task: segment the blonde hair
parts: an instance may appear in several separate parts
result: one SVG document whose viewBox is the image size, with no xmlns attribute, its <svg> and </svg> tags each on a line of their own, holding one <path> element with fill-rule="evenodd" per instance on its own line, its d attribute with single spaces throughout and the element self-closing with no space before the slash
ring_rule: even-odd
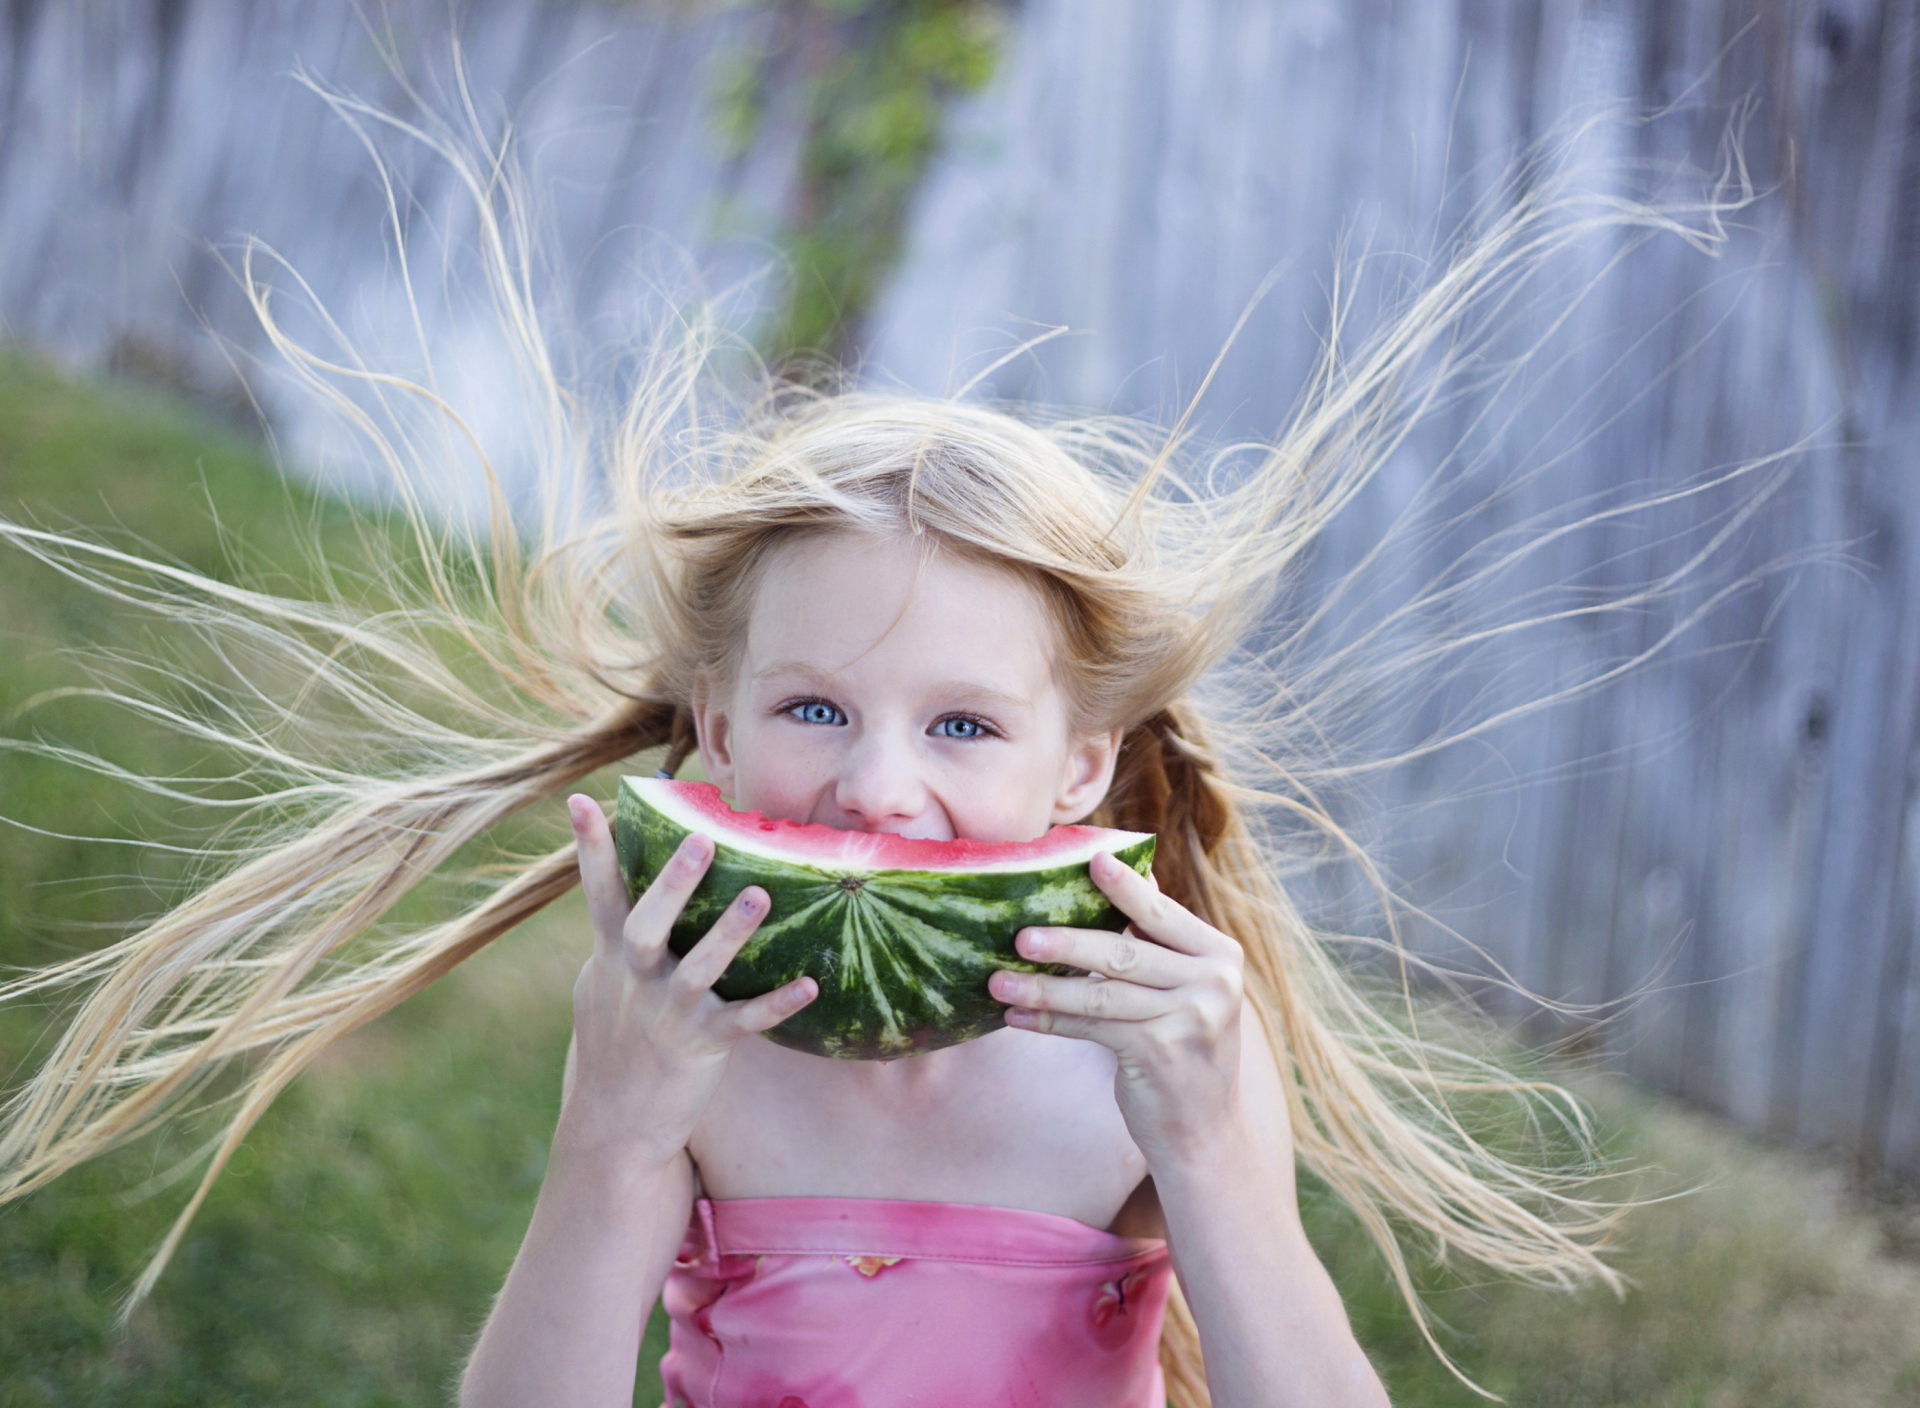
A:
<svg viewBox="0 0 1920 1408">
<path fill-rule="evenodd" d="M 962 399 L 811 390 L 770 380 L 746 402 L 720 395 L 708 374 L 714 334 L 696 321 L 650 349 L 617 421 L 598 425 L 554 372 L 534 298 L 532 225 L 511 181 L 440 134 L 415 128 L 465 183 L 481 216 L 485 267 L 532 393 L 545 498 L 517 523 L 484 450 L 433 384 L 324 358 L 285 333 L 249 260 L 242 273 L 264 327 L 295 372 L 348 416 L 396 473 L 417 552 L 386 575 L 402 606 L 378 611 L 236 587 L 89 539 L 0 522 L 0 536 L 130 605 L 164 612 L 244 664 L 221 708 L 190 714 L 127 695 L 134 707 L 240 754 L 268 783 L 254 800 L 262 827 L 240 859 L 137 934 L 0 987 L 0 999 L 84 986 L 87 994 L 37 1073 L 9 1100 L 0 1137 L 0 1199 L 16 1198 L 176 1115 L 230 1061 L 245 1064 L 232 1112 L 198 1186 L 128 1300 L 147 1295 L 219 1173 L 272 1100 L 327 1047 L 418 992 L 574 886 L 572 846 L 496 865 L 485 897 L 442 923 L 384 927 L 397 902 L 498 826 L 612 765 L 677 767 L 694 745 L 688 706 L 697 682 L 724 670 L 761 562 L 795 535 L 848 530 L 909 533 L 1021 574 L 1041 591 L 1059 625 L 1061 665 L 1084 726 L 1125 730 L 1114 784 L 1096 819 L 1160 836 L 1156 873 L 1166 891 L 1245 946 L 1250 993 L 1282 1067 L 1299 1159 L 1360 1218 L 1437 1354 L 1403 1236 L 1545 1286 L 1622 1282 L 1597 1252 L 1618 1210 L 1581 1194 L 1582 1167 L 1542 1171 L 1479 1140 L 1454 1111 L 1461 1096 L 1513 1095 L 1586 1140 L 1577 1104 L 1422 1035 L 1406 978 L 1411 960 L 1389 931 L 1395 1003 L 1371 1000 L 1279 884 L 1277 824 L 1307 827 L 1365 866 L 1365 856 L 1315 793 L 1313 691 L 1339 661 L 1291 676 L 1302 629 L 1248 645 L 1314 537 L 1393 451 L 1460 365 L 1460 324 L 1544 259 L 1598 228 L 1716 238 L 1712 219 L 1685 224 L 1670 210 L 1524 194 L 1352 358 L 1329 353 L 1285 432 L 1255 455 L 1193 461 L 1184 435 L 1111 418 L 1031 420 Z M 490 531 L 469 537 L 435 524 L 419 505 L 423 437 L 403 416 L 382 417 L 353 389 L 426 407 L 488 466 Z M 1176 1296 L 1161 1343 L 1172 1402 L 1186 1408 L 1208 1402 L 1196 1328 Z M 348 117 L 391 119 L 338 99 Z"/>
</svg>

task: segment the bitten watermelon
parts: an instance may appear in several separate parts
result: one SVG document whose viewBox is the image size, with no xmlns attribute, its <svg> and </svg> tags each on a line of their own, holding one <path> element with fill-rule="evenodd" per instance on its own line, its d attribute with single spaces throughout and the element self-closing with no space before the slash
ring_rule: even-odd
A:
<svg viewBox="0 0 1920 1408">
<path fill-rule="evenodd" d="M 685 955 L 743 887 L 759 883 L 771 898 L 769 915 L 714 987 L 729 1000 L 757 996 L 807 974 L 819 984 L 817 999 L 766 1035 L 781 1044 L 819 1055 L 859 1059 L 886 1059 L 958 1044 L 1002 1025 L 1004 1007 L 988 993 L 987 978 L 994 970 L 1061 971 L 1020 958 L 1012 944 L 1021 927 L 1039 924 L 1120 930 L 1127 921 L 1090 880 L 1087 867 L 1094 854 L 1109 851 L 1144 875 L 1151 866 L 1154 836 L 1087 826 L 1058 827 L 1032 842 L 927 841 L 777 820 L 731 810 L 712 784 L 627 777 L 621 781 L 615 820 L 616 846 L 630 892 L 638 897 L 690 831 L 705 834 L 716 842 L 715 860 L 672 931 L 669 946 Z"/>
</svg>

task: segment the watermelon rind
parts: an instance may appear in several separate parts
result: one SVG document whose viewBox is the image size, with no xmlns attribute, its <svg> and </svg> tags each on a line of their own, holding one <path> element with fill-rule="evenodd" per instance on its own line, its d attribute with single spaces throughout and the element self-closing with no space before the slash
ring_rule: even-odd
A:
<svg viewBox="0 0 1920 1408">
<path fill-rule="evenodd" d="M 774 853 L 779 844 L 701 824 L 696 811 L 675 804 L 673 790 L 707 785 L 628 777 L 620 781 L 614 827 L 617 852 L 631 897 L 639 897 L 692 829 L 702 830 L 716 842 L 714 860 L 671 931 L 668 945 L 680 956 L 692 949 L 744 886 L 758 883 L 770 896 L 769 914 L 713 987 L 724 999 L 748 999 L 810 974 L 820 989 L 815 1001 L 765 1034 L 780 1045 L 822 1056 L 849 1059 L 890 1059 L 956 1045 L 1003 1026 L 1005 1007 L 988 993 L 987 979 L 994 970 L 1068 971 L 1023 959 L 1012 945 L 1023 926 L 1047 925 L 1120 931 L 1127 919 L 1092 882 L 1086 864 L 1096 852 L 1109 851 L 1144 876 L 1150 870 L 1156 838 L 1148 834 L 1076 827 L 1091 839 L 1072 856 L 1035 863 L 987 863 L 971 869 L 909 870 L 812 863 Z"/>
</svg>

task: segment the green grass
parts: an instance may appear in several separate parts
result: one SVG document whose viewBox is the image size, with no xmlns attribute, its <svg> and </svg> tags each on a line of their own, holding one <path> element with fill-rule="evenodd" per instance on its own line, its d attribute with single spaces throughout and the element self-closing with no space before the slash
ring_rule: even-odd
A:
<svg viewBox="0 0 1920 1408">
<path fill-rule="evenodd" d="M 185 1142 L 125 1150 L 0 1213 L 0 1405 L 440 1404 L 526 1224 L 542 1171 L 568 1025 L 568 988 L 584 950 L 584 923 L 572 904 L 558 907 L 328 1057 L 260 1125 L 152 1299 L 121 1332 L 113 1309 L 187 1188 L 147 1186 L 187 1151 Z M 1644 1188 L 1701 1187 L 1631 1219 L 1619 1258 L 1638 1283 L 1624 1302 L 1600 1292 L 1562 1298 L 1508 1285 L 1455 1283 L 1434 1298 L 1464 1368 L 1514 1404 L 1594 1408 L 1751 1408 L 1920 1404 L 1920 1268 L 1881 1255 L 1881 1230 L 1822 1165 L 1758 1149 L 1706 1120 L 1614 1083 L 1596 1083 L 1593 1093 L 1623 1158 L 1661 1166 Z M 296 575 L 310 537 L 350 560 L 355 544 L 342 511 L 280 481 L 253 446 L 151 395 L 72 384 L 27 360 L 0 357 L 0 511 L 98 524 L 120 523 L 197 567 L 229 571 L 211 504 L 262 561 Z M 7 631 L 0 703 L 9 736 L 39 729 L 152 770 L 200 764 L 196 751 L 69 698 L 20 714 L 31 697 L 77 678 L 56 644 L 141 644 L 143 628 L 44 570 L 0 554 L 0 618 Z M 160 905 L 180 877 L 167 859 L 10 830 L 0 837 L 0 963 L 42 963 Z M 1450 1379 L 1419 1343 L 1367 1247 L 1336 1208 L 1309 1202 L 1311 1225 L 1399 1405 L 1465 1405 L 1481 1401 Z M 64 769 L 0 752 L 0 812 L 59 832 L 170 837 L 185 819 Z M 0 1013 L 0 1064 L 14 1070 L 45 1034 L 45 1012 Z M 652 1404 L 657 1382 L 646 1366 L 635 1402 Z"/>
<path fill-rule="evenodd" d="M 1757 1145 L 1710 1118 L 1616 1079 L 1590 1077 L 1574 1081 L 1595 1107 L 1619 1159 L 1641 1171 L 1621 1190 L 1652 1201 L 1629 1216 L 1613 1259 L 1634 1281 L 1624 1299 L 1598 1289 L 1570 1296 L 1460 1276 L 1430 1302 L 1452 1332 L 1442 1337 L 1467 1373 L 1512 1403 L 1538 1408 L 1863 1408 L 1920 1404 L 1920 1264 L 1886 1256 L 1889 1229 L 1859 1202 L 1836 1165 Z M 1481 1402 L 1425 1354 L 1370 1250 L 1336 1209 L 1309 1204 L 1317 1240 L 1397 1404 L 1436 1408 Z"/>
<path fill-rule="evenodd" d="M 155 1181 L 190 1150 L 183 1139 L 128 1149 L 0 1212 L 0 1405 L 404 1404 L 441 1402 L 523 1230 L 541 1174 L 567 1032 L 567 969 L 578 965 L 579 916 L 565 906 L 341 1051 L 287 1096 L 247 1143 L 154 1297 L 122 1333 L 114 1309 L 191 1184 Z M 300 579 L 315 541 L 350 565 L 359 541 L 342 509 L 281 480 L 255 445 L 152 393 L 75 384 L 19 354 L 0 355 L 0 512 L 47 525 L 89 524 L 228 578 L 236 573 L 224 526 L 244 542 L 246 561 L 278 578 Z M 0 552 L 0 620 L 6 629 L 0 703 L 5 735 L 58 737 L 151 773 L 205 767 L 202 751 L 82 699 L 33 700 L 85 678 L 61 647 L 144 648 L 155 630 L 15 552 Z M 60 839 L 8 827 L 0 838 L 0 964 L 35 965 L 101 942 L 164 902 L 182 880 L 178 859 L 116 845 Z M 43 760 L 0 751 L 0 814 L 57 833 L 121 839 L 191 835 L 188 815 Z M 0 1012 L 0 1068 L 20 1074 L 50 1024 L 46 1012 Z M 520 995 L 527 970 L 553 976 L 531 1000 Z"/>
<path fill-rule="evenodd" d="M 421 1405 L 443 1401 L 464 1348 L 513 1254 L 539 1184 L 566 1034 L 563 984 L 551 984 L 533 1013 L 500 973 L 564 953 L 568 915 L 515 937 L 471 973 L 345 1049 L 280 1103 L 219 1187 L 157 1294 L 123 1335 L 112 1326 L 112 1306 L 184 1190 L 178 1187 L 131 1205 L 115 1195 L 152 1166 L 137 1156 L 115 1158 L 55 1185 L 0 1219 L 5 1288 L 0 1298 L 0 1403 Z"/>
</svg>

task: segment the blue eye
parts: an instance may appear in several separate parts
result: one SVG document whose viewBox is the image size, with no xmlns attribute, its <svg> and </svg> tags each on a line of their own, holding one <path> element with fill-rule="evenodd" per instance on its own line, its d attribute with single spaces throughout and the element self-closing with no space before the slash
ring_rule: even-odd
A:
<svg viewBox="0 0 1920 1408">
<path fill-rule="evenodd" d="M 800 722 L 816 725 L 840 725 L 846 722 L 845 715 L 835 706 L 821 699 L 798 702 L 786 711 Z"/>
<path fill-rule="evenodd" d="M 981 720 L 963 715 L 953 715 L 937 720 L 931 731 L 935 736 L 962 740 L 979 738 L 987 735 L 988 728 Z"/>
</svg>

